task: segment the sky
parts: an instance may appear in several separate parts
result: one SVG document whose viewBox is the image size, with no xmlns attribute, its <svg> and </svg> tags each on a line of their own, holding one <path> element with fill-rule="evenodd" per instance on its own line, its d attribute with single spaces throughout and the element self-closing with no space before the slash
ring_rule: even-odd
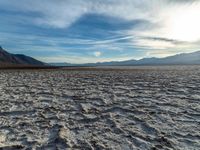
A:
<svg viewBox="0 0 200 150">
<path fill-rule="evenodd" d="M 0 0 L 0 45 L 5 49 L 12 53 L 19 53 L 31 56 L 45 62 L 58 62 L 81 63 L 111 61 L 119 61 L 131 59 L 138 59 L 146 57 L 164 57 L 181 53 L 187 53 L 199 50 L 200 44 L 200 0 L 19 0 Z"/>
</svg>

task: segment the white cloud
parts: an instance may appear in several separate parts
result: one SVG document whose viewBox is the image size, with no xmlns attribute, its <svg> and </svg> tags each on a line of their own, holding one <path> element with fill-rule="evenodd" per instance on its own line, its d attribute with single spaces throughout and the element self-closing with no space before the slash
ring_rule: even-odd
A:
<svg viewBox="0 0 200 150">
<path fill-rule="evenodd" d="M 178 52 L 180 49 L 184 51 L 199 49 L 199 42 L 195 42 L 200 40 L 200 32 L 199 28 L 200 24 L 199 17 L 200 19 L 200 1 L 196 0 L 186 1 L 188 0 L 19 0 L 0 0 L 0 8 L 3 10 L 8 10 L 14 12 L 19 12 L 30 15 L 26 22 L 45 28 L 68 28 L 82 16 L 88 13 L 93 13 L 122 18 L 129 21 L 137 19 L 146 20 L 152 23 L 147 27 L 140 27 L 143 29 L 129 29 L 120 33 L 123 38 L 116 37 L 106 40 L 95 40 L 58 38 L 38 37 L 44 42 L 49 43 L 48 48 L 57 46 L 60 49 L 59 45 L 64 44 L 77 44 L 90 45 L 91 50 L 95 52 L 95 49 L 106 49 L 121 50 L 127 45 L 137 48 L 165 50 L 165 52 L 158 54 L 163 56 L 172 53 Z M 144 39 L 144 37 L 158 37 L 180 41 L 184 41 L 187 43 L 177 44 L 169 41 Z M 23 36 L 21 41 L 29 40 L 28 43 L 23 44 L 29 45 L 35 39 L 29 39 L 27 35 L 25 40 Z M 98 51 L 91 54 L 96 57 L 102 56 L 102 53 Z M 118 44 L 116 43 L 120 40 L 127 40 L 126 42 Z M 36 14 L 31 15 L 33 11 Z M 151 54 L 157 54 L 152 52 Z M 2 41 L 5 39 L 0 39 Z"/>
<path fill-rule="evenodd" d="M 20 12 L 32 12 L 39 13 L 35 16 L 32 16 L 32 21 L 36 24 L 41 26 L 45 26 L 59 28 L 65 28 L 70 26 L 82 16 L 87 13 L 94 13 L 101 14 L 118 17 L 128 20 L 132 20 L 136 19 L 147 20 L 154 24 L 148 30 L 138 32 L 134 30 L 132 31 L 127 31 L 130 33 L 136 34 L 136 36 L 144 35 L 161 36 L 161 35 L 166 36 L 169 38 L 173 38 L 174 37 L 181 40 L 196 40 L 196 38 L 200 38 L 199 34 L 193 32 L 198 29 L 200 22 L 198 18 L 200 17 L 199 8 L 200 10 L 200 2 L 194 0 L 189 2 L 187 1 L 160 0 L 110 0 L 106 1 L 96 0 L 42 0 L 20 0 L 20 2 L 17 0 L 11 0 L 7 1 L 3 0 L 0 0 L 0 8 Z M 187 31 L 182 37 L 181 34 L 182 31 Z"/>
<path fill-rule="evenodd" d="M 81 0 L 75 0 L 77 1 L 69 0 L 61 0 L 57 1 L 53 0 L 26 0 L 20 0 L 20 2 L 17 0 L 9 0 L 11 1 L 0 0 L 0 4 L 1 8 L 6 9 L 11 11 L 24 12 L 30 12 L 39 13 L 35 16 L 33 16 L 32 20 L 34 24 L 58 28 L 64 28 L 69 26 L 80 17 L 85 13 L 86 13 L 89 6 L 88 4 Z"/>
<path fill-rule="evenodd" d="M 155 0 L 139 0 L 141 1 L 135 0 L 110 0 L 106 1 L 96 0 L 58 0 L 60 1 L 52 0 L 20 0 L 20 2 L 17 0 L 11 0 L 7 1 L 3 0 L 0 0 L 0 4 L 1 8 L 13 11 L 22 12 L 32 12 L 39 13 L 38 16 L 33 16 L 33 22 L 39 25 L 46 25 L 51 27 L 62 28 L 68 27 L 83 15 L 87 13 L 94 13 L 101 14 L 118 17 L 129 20 L 138 19 L 143 19 L 150 20 L 154 19 L 157 14 L 164 6 L 166 0 L 161 1 Z"/>
<path fill-rule="evenodd" d="M 99 51 L 97 51 L 92 54 L 96 57 L 99 57 L 103 54 Z"/>
</svg>

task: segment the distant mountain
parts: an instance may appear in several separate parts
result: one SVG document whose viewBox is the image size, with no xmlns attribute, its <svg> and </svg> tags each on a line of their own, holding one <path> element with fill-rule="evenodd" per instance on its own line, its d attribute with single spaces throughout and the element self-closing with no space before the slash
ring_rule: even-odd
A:
<svg viewBox="0 0 200 150">
<path fill-rule="evenodd" d="M 37 66 L 41 66 L 46 65 L 46 64 L 31 57 L 25 55 L 19 54 L 12 54 L 8 52 L 5 50 L 0 46 L 0 66 L 15 65 L 26 65 Z"/>
<path fill-rule="evenodd" d="M 125 66 L 138 65 L 195 65 L 199 64 L 200 66 L 200 51 L 196 51 L 198 52 L 189 53 L 185 53 L 179 54 L 176 55 L 163 58 L 158 58 L 154 57 L 150 58 L 145 58 L 138 60 L 131 60 L 116 62 L 112 62 L 96 63 L 96 65 L 100 65 L 101 66 L 105 65 L 114 66 L 112 65 L 116 66 L 117 65 L 122 66 L 127 65 Z"/>
<path fill-rule="evenodd" d="M 62 62 L 64 63 L 49 63 L 50 65 L 55 66 L 62 66 L 60 67 L 65 66 L 75 66 L 75 64 L 68 63 Z"/>
<path fill-rule="evenodd" d="M 147 65 L 200 65 L 200 51 L 196 51 L 198 52 L 189 53 L 185 53 L 179 54 L 176 55 L 163 58 L 158 58 L 154 57 L 150 58 L 144 58 L 139 60 L 135 60 L 119 61 L 105 62 L 81 64 L 73 64 L 63 63 L 62 66 L 126 66 Z M 59 66 L 59 65 L 60 64 L 56 65 Z"/>
</svg>

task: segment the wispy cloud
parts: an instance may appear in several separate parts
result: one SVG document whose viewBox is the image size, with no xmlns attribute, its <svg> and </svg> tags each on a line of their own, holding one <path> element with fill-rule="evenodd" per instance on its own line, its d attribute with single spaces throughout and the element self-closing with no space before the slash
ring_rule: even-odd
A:
<svg viewBox="0 0 200 150">
<path fill-rule="evenodd" d="M 102 59 L 104 55 L 112 59 L 122 57 L 122 54 L 130 56 L 131 58 L 142 57 L 149 55 L 161 56 L 182 52 L 199 50 L 200 32 L 199 28 L 200 24 L 199 18 L 200 16 L 200 1 L 196 0 L 189 1 L 185 0 L 112 0 L 61 0 L 57 1 L 53 0 L 20 0 L 20 2 L 17 0 L 0 0 L 0 44 L 15 52 L 22 52 L 40 58 L 45 57 L 46 59 L 52 57 L 50 54 L 54 54 L 57 56 L 64 56 L 71 61 L 67 55 L 75 54 L 79 58 L 85 57 L 92 61 Z M 90 58 L 91 53 L 96 57 Z M 62 57 L 61 61 L 66 59 Z"/>
</svg>

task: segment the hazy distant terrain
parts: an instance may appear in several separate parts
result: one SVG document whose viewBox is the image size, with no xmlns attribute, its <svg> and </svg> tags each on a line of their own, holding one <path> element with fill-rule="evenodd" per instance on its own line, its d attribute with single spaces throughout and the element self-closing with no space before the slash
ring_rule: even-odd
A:
<svg viewBox="0 0 200 150">
<path fill-rule="evenodd" d="M 79 64 L 61 63 L 50 63 L 51 65 L 58 66 L 136 66 L 141 65 L 139 66 L 154 65 L 200 65 L 200 51 L 196 51 L 198 52 L 189 53 L 185 53 L 179 54 L 172 56 L 161 58 L 151 57 L 153 58 L 145 58 L 137 60 L 133 60 L 119 61 L 103 62 L 99 63 L 95 63 Z"/>
<path fill-rule="evenodd" d="M 37 148 L 38 149 L 62 149 L 66 148 L 79 149 L 159 149 L 169 149 L 200 149 L 200 73 L 200 66 L 172 66 L 170 67 L 149 67 L 145 68 L 141 67 L 133 68 L 109 69 L 78 69 L 29 71 L 21 70 L 0 71 L 0 147 L 15 149 Z"/>
</svg>

